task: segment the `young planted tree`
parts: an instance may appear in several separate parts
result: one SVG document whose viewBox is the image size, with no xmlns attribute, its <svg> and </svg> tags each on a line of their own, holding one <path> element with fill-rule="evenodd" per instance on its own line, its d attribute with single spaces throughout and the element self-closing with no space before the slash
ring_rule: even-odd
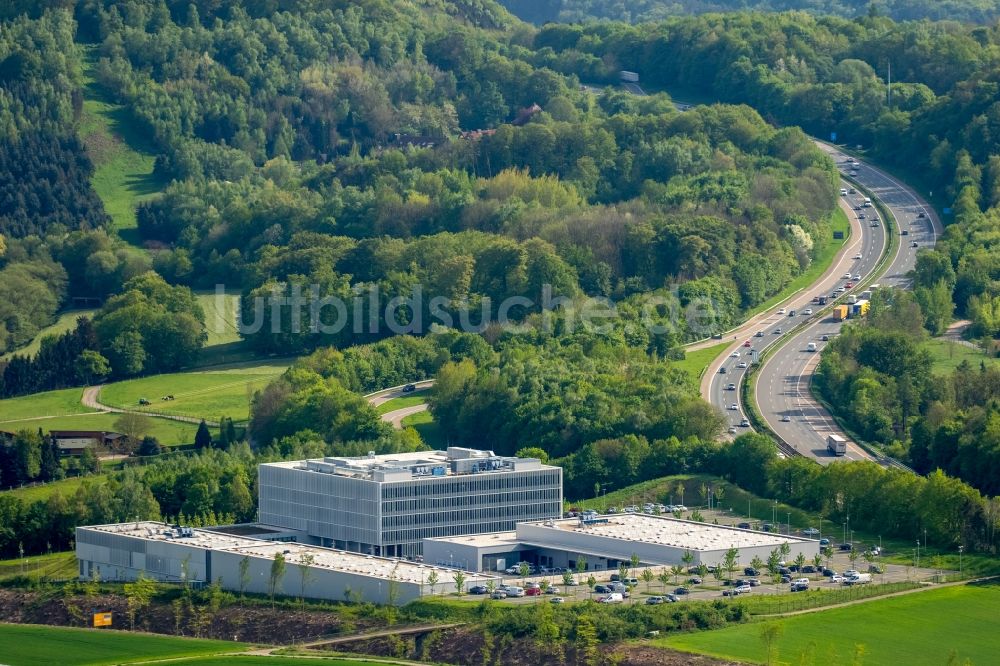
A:
<svg viewBox="0 0 1000 666">
<path fill-rule="evenodd" d="M 300 577 L 300 604 L 304 609 L 305 601 L 305 590 L 309 582 L 313 577 L 312 566 L 315 562 L 315 556 L 311 553 L 305 553 L 299 556 L 298 566 Z"/>
<path fill-rule="evenodd" d="M 859 553 L 858 553 L 857 549 L 852 548 L 848 555 L 850 561 L 852 566 L 852 568 L 856 568 L 856 563 L 859 557 Z"/>
<path fill-rule="evenodd" d="M 588 576 L 587 583 L 588 587 L 592 590 L 595 585 L 596 585 L 597 581 L 594 575 L 592 574 Z"/>
<path fill-rule="evenodd" d="M 576 561 L 575 570 L 578 575 L 583 573 L 587 568 L 587 559 L 581 555 Z"/>
<path fill-rule="evenodd" d="M 700 563 L 698 567 L 698 576 L 702 579 L 703 583 L 706 581 L 709 571 L 708 567 L 705 563 Z"/>
<path fill-rule="evenodd" d="M 649 567 L 644 568 L 641 576 L 643 581 L 646 583 L 647 593 L 650 591 L 650 585 L 654 578 L 654 575 L 652 571 Z"/>
<path fill-rule="evenodd" d="M 781 554 L 777 549 L 773 549 L 769 554 L 766 565 L 767 569 L 772 576 L 779 573 Z"/>
<path fill-rule="evenodd" d="M 456 593 L 460 596 L 464 594 L 465 590 L 464 585 L 467 577 L 465 573 L 460 570 L 456 570 L 453 575 L 453 579 L 455 584 L 456 589 Z"/>
<path fill-rule="evenodd" d="M 814 566 L 818 569 L 822 569 L 823 556 L 818 552 L 813 558 L 812 562 Z"/>
<path fill-rule="evenodd" d="M 765 568 L 764 563 L 759 556 L 755 555 L 750 564 L 751 567 L 759 572 Z"/>
<path fill-rule="evenodd" d="M 664 592 L 670 580 L 670 574 L 669 570 L 664 568 L 665 569 L 661 569 L 659 574 L 657 577 L 662 586 Z"/>
<path fill-rule="evenodd" d="M 625 580 L 628 576 L 628 563 L 624 562 L 619 562 L 618 568 L 618 572 L 620 579 Z"/>
<path fill-rule="evenodd" d="M 432 570 L 427 579 L 427 583 L 429 587 L 430 593 L 432 596 L 435 592 L 435 587 L 439 581 L 439 577 L 436 570 Z"/>
<path fill-rule="evenodd" d="M 679 565 L 673 565 L 670 570 L 672 575 L 673 575 L 675 584 L 677 584 L 679 576 L 683 574 L 685 570 L 683 566 Z"/>
<path fill-rule="evenodd" d="M 806 562 L 806 558 L 803 553 L 799 552 L 794 562 L 799 572 L 800 572 Z"/>
<path fill-rule="evenodd" d="M 727 550 L 723 560 L 723 567 L 726 571 L 730 580 L 733 578 L 733 574 L 737 568 L 739 559 L 739 550 L 734 547 Z"/>
<path fill-rule="evenodd" d="M 573 585 L 573 575 L 570 571 L 565 571 L 562 575 L 562 579 L 564 586 L 568 587 Z"/>
<path fill-rule="evenodd" d="M 246 589 L 250 582 L 250 569 L 251 561 L 248 556 L 244 556 L 239 563 L 239 588 L 241 604 L 242 605 Z"/>
<path fill-rule="evenodd" d="M 683 553 L 681 559 L 685 567 L 690 567 L 695 558 L 694 554 L 689 550 L 686 549 Z"/>
<path fill-rule="evenodd" d="M 636 553 L 632 553 L 630 557 L 631 571 L 631 577 L 636 579 L 636 572 L 638 567 L 640 563 L 640 558 Z"/>
<path fill-rule="evenodd" d="M 272 609 L 274 608 L 274 600 L 276 591 L 286 572 L 286 564 L 285 559 L 282 553 L 275 553 L 270 569 L 268 583 L 268 588 Z"/>
<path fill-rule="evenodd" d="M 530 565 L 525 562 L 521 562 L 518 568 L 519 575 L 522 579 L 522 587 L 526 578 L 530 573 Z"/>
</svg>

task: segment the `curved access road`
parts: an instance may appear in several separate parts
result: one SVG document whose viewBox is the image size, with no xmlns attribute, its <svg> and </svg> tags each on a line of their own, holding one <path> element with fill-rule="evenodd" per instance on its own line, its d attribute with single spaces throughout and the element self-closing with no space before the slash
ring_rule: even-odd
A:
<svg viewBox="0 0 1000 666">
<path fill-rule="evenodd" d="M 753 318 L 749 324 L 740 327 L 729 347 L 709 365 L 702 378 L 701 391 L 703 398 L 722 410 L 726 416 L 729 434 L 733 436 L 750 429 L 748 412 L 741 401 L 741 386 L 749 368 L 765 350 L 783 341 L 784 337 L 807 325 L 813 311 L 821 307 L 812 301 L 816 295 L 831 295 L 834 289 L 843 284 L 845 275 L 865 275 L 875 269 L 884 251 L 887 241 L 884 225 L 872 226 L 869 219 L 873 216 L 870 208 L 863 213 L 854 209 L 862 207 L 864 195 L 859 193 L 850 193 L 841 197 L 840 206 L 847 213 L 851 226 L 851 237 L 834 259 L 829 269 L 808 288 L 798 292 L 784 302 L 781 306 Z M 845 182 L 843 186 L 845 190 L 851 189 L 851 185 Z M 865 214 L 865 219 L 859 218 L 859 214 Z"/>
<path fill-rule="evenodd" d="M 820 353 L 828 340 L 839 334 L 842 324 L 829 315 L 799 329 L 783 347 L 768 358 L 756 376 L 754 393 L 758 412 L 768 426 L 786 446 L 823 464 L 839 459 L 826 451 L 826 440 L 829 433 L 845 436 L 830 415 L 813 397 L 811 391 L 811 378 L 820 359 Z M 919 248 L 932 246 L 943 229 L 932 208 L 911 189 L 883 171 L 859 162 L 853 178 L 878 199 L 894 218 L 899 242 L 894 256 L 886 268 L 878 276 L 866 277 L 864 282 L 903 288 L 908 288 Z M 848 156 L 833 146 L 817 142 L 842 168 L 848 168 Z M 877 459 L 854 443 L 849 443 L 846 459 Z M 891 459 L 878 459 L 884 464 L 899 465 Z M 809 343 L 816 345 L 816 351 L 807 351 Z"/>
<path fill-rule="evenodd" d="M 427 410 L 429 405 L 424 404 L 413 405 L 388 412 L 380 415 L 381 421 L 389 423 L 397 430 L 403 428 L 402 421 L 408 416 Z M 404 397 L 411 393 L 403 390 L 405 385 L 400 385 L 371 393 L 363 396 L 371 406 L 375 407 L 395 398 Z M 415 389 L 419 390 L 433 387 L 434 379 L 412 382 Z"/>
</svg>

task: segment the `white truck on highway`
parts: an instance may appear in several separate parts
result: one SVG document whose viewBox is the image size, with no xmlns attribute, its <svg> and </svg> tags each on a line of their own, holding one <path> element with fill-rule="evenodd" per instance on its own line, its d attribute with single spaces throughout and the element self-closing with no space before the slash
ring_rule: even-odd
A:
<svg viewBox="0 0 1000 666">
<path fill-rule="evenodd" d="M 630 71 L 623 70 L 619 72 L 621 81 L 625 82 L 636 83 L 639 81 L 639 77 L 638 73 Z"/>
<path fill-rule="evenodd" d="M 846 439 L 838 435 L 830 434 L 827 439 L 827 447 L 830 452 L 837 456 L 844 456 L 846 453 L 846 449 L 847 443 Z"/>
</svg>

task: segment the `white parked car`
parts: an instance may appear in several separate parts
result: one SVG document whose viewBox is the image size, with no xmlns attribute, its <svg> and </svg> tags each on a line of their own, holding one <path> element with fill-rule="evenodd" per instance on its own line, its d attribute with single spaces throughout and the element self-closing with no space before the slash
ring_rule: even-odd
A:
<svg viewBox="0 0 1000 666">
<path fill-rule="evenodd" d="M 829 580 L 830 580 L 831 583 L 843 583 L 845 580 L 844 576 L 838 574 L 838 575 L 831 576 Z"/>
<path fill-rule="evenodd" d="M 734 591 L 740 594 L 746 594 L 752 592 L 752 587 L 748 584 L 744 584 L 734 587 Z"/>
</svg>

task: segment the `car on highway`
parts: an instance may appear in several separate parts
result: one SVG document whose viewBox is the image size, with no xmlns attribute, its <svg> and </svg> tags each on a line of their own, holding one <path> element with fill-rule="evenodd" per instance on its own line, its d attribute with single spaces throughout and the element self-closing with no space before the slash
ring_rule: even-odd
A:
<svg viewBox="0 0 1000 666">
<path fill-rule="evenodd" d="M 680 599 L 677 595 L 669 593 L 665 595 L 664 594 L 665 599 L 669 602 L 674 603 L 678 602 Z"/>
<path fill-rule="evenodd" d="M 813 314 L 813 309 L 811 308 L 807 308 L 803 311 L 803 315 L 808 316 Z"/>
<path fill-rule="evenodd" d="M 728 409 L 732 411 L 738 411 L 739 408 L 737 404 L 733 403 L 735 404 L 731 404 Z"/>
<path fill-rule="evenodd" d="M 830 540 L 827 538 L 822 538 L 818 541 L 821 546 L 825 546 L 830 544 Z"/>
<path fill-rule="evenodd" d="M 748 427 L 750 426 L 750 422 L 747 418 L 743 418 L 740 423 L 741 428 L 742 427 Z"/>
<path fill-rule="evenodd" d="M 790 422 L 791 420 L 790 416 L 786 414 L 782 416 L 781 421 L 782 422 Z"/>
<path fill-rule="evenodd" d="M 721 366 L 719 369 L 719 374 L 725 374 L 727 373 L 727 369 L 725 366 Z"/>
<path fill-rule="evenodd" d="M 863 255 L 861 253 L 857 253 L 859 254 L 854 255 L 853 259 L 858 260 L 863 259 Z"/>
<path fill-rule="evenodd" d="M 796 314 L 796 310 L 793 309 L 789 311 L 788 316 L 791 317 L 795 317 L 797 313 Z"/>
<path fill-rule="evenodd" d="M 739 358 L 740 356 L 740 352 L 738 351 L 733 351 L 730 355 L 731 358 Z"/>
<path fill-rule="evenodd" d="M 743 346 L 747 348 L 751 347 L 751 342 L 750 340 L 746 340 Z"/>
<path fill-rule="evenodd" d="M 854 287 L 854 283 L 852 282 L 847 282 L 845 285 L 845 289 L 851 289 Z"/>
<path fill-rule="evenodd" d="M 860 212 L 857 217 L 860 219 L 866 219 L 866 215 L 864 212 Z"/>
<path fill-rule="evenodd" d="M 842 278 L 846 280 L 850 280 L 852 276 L 852 275 L 849 271 L 842 276 Z"/>
<path fill-rule="evenodd" d="M 782 329 L 783 328 L 779 327 L 775 329 L 774 334 L 778 335 L 782 334 Z"/>
<path fill-rule="evenodd" d="M 785 308 L 781 308 L 777 310 L 777 314 L 780 315 L 784 315 L 786 314 L 786 310 Z"/>
<path fill-rule="evenodd" d="M 917 217 L 920 218 L 925 218 L 926 216 L 925 212 L 922 211 L 918 213 Z"/>
<path fill-rule="evenodd" d="M 828 334 L 825 334 L 821 336 L 821 341 L 825 341 L 823 342 L 829 341 L 830 337 Z"/>
<path fill-rule="evenodd" d="M 413 392 L 416 390 L 416 386 L 414 384 L 410 383 L 411 384 L 407 384 L 402 388 L 402 392 L 406 393 Z"/>
<path fill-rule="evenodd" d="M 909 234 L 909 230 L 907 229 L 902 229 L 900 233 L 900 234 L 904 236 L 908 236 Z"/>
<path fill-rule="evenodd" d="M 737 364 L 737 368 L 742 369 L 744 369 L 748 367 L 748 366 L 747 362 L 743 361 L 742 361 Z"/>
<path fill-rule="evenodd" d="M 755 337 L 763 337 L 764 335 L 764 331 L 760 330 L 755 333 Z"/>
<path fill-rule="evenodd" d="M 735 434 L 738 432 L 736 427 L 734 426 L 730 426 L 728 429 L 728 433 L 731 434 Z"/>
<path fill-rule="evenodd" d="M 853 280 L 856 281 L 860 281 L 862 278 L 861 274 L 856 274 L 853 276 Z"/>
<path fill-rule="evenodd" d="M 736 389 L 736 384 L 734 383 L 728 383 L 725 388 L 725 390 L 730 391 L 735 391 Z"/>
<path fill-rule="evenodd" d="M 914 241 L 911 244 L 912 249 L 913 248 L 915 248 L 919 247 L 919 246 L 918 242 Z"/>
</svg>

